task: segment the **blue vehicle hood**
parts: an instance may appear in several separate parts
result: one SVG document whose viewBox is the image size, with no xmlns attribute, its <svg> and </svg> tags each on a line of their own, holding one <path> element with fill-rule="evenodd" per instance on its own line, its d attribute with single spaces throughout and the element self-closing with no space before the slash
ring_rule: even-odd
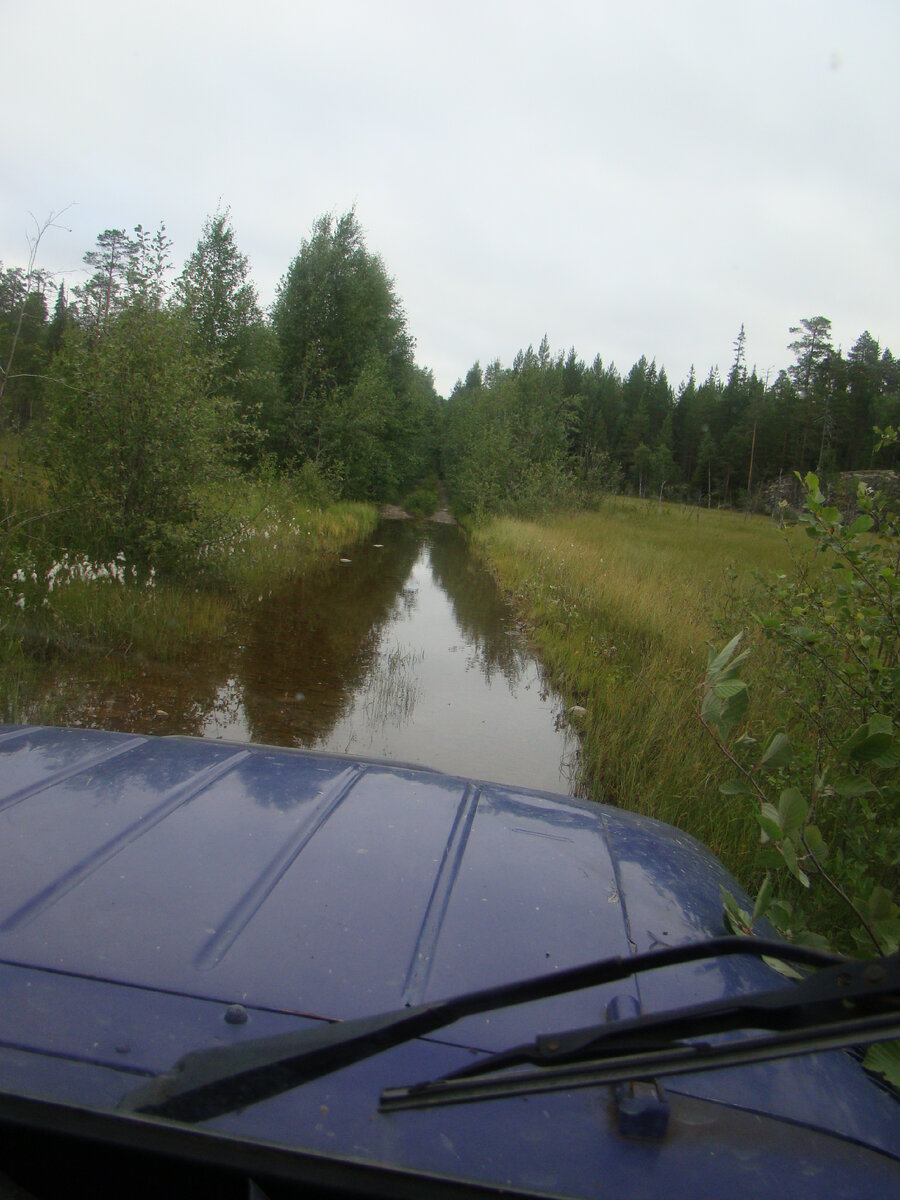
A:
<svg viewBox="0 0 900 1200">
<path fill-rule="evenodd" d="M 0 1042 L 18 1052 L 71 1057 L 100 1072 L 110 1098 L 122 1094 L 116 1072 L 163 1072 L 183 1053 L 235 1037 L 277 1032 L 314 1020 L 359 1017 L 605 958 L 722 935 L 720 888 L 741 892 L 721 865 L 698 842 L 671 827 L 612 808 L 411 767 L 256 746 L 50 728 L 0 728 Z M 672 1079 L 668 1091 L 812 1128 L 896 1155 L 900 1141 L 900 1105 L 866 1078 L 850 1055 L 839 1052 Z M 648 1012 L 780 986 L 784 979 L 755 960 L 714 960 L 460 1021 L 433 1040 L 432 1052 L 455 1061 L 531 1039 L 539 1033 L 602 1021 L 610 1000 L 627 997 Z M 382 1086 L 429 1075 L 406 1046 L 393 1053 L 411 1074 L 381 1079 Z M 14 1055 L 0 1064 L 0 1087 L 27 1082 L 28 1071 Z M 222 1005 L 245 1007 L 251 1032 L 222 1027 Z"/>
</svg>

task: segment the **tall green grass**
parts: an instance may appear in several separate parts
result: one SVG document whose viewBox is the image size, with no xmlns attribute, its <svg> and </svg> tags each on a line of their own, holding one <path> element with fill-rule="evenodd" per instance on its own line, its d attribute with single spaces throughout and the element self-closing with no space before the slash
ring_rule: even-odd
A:
<svg viewBox="0 0 900 1200">
<path fill-rule="evenodd" d="M 54 543 L 52 517 L 42 510 L 40 482 L 20 459 L 15 438 L 0 446 L 6 468 L 0 476 L 0 720 L 52 719 L 52 711 L 34 709 L 34 698 L 61 658 L 91 659 L 102 672 L 114 672 L 138 658 L 162 661 L 182 657 L 198 644 L 208 644 L 225 635 L 234 606 L 273 589 L 286 578 L 306 574 L 371 532 L 378 518 L 373 505 L 338 503 L 318 507 L 317 498 L 299 492 L 289 479 L 234 479 L 228 489 L 203 496 L 210 526 L 220 533 L 174 575 L 161 580 L 145 568 L 137 570 L 119 558 L 108 564 L 92 563 Z"/>
<path fill-rule="evenodd" d="M 192 645 L 220 638 L 226 627 L 231 605 L 224 597 L 205 590 L 191 590 L 165 583 L 149 588 L 140 583 L 76 582 L 55 591 L 50 602 L 37 612 L 22 612 L 20 620 L 20 634 L 24 648 L 40 659 L 59 654 L 137 655 L 162 661 L 176 658 Z"/>
<path fill-rule="evenodd" d="M 303 575 L 373 531 L 378 518 L 375 505 L 353 502 L 335 502 L 321 508 L 305 497 L 294 492 L 289 482 L 277 480 L 248 481 L 238 494 L 229 496 L 228 518 L 222 536 L 202 548 L 197 570 L 214 585 L 223 586 L 234 592 L 252 594 L 267 592 L 287 578 Z"/>
<path fill-rule="evenodd" d="M 746 619 L 746 602 L 757 572 L 785 571 L 800 540 L 795 532 L 783 533 L 767 518 L 617 499 L 598 512 L 554 517 L 536 523 L 501 518 L 475 529 L 472 540 L 522 612 L 551 677 L 571 705 L 585 709 L 570 716 L 582 733 L 580 790 L 587 795 L 671 822 L 701 838 L 746 881 L 757 849 L 740 798 L 720 797 L 717 784 L 728 773 L 696 717 L 697 689 L 705 671 L 707 644 L 735 631 L 735 623 Z M 764 676 L 768 650 L 759 638 L 754 657 L 757 672 Z M 761 726 L 768 721 L 762 696 L 756 710 Z"/>
</svg>

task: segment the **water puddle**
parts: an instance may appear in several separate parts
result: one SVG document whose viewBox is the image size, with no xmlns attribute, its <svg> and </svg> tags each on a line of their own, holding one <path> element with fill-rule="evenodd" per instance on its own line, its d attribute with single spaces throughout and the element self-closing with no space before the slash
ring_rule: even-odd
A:
<svg viewBox="0 0 900 1200">
<path fill-rule="evenodd" d="M 414 762 L 457 774 L 557 791 L 572 791 L 578 740 L 565 723 L 563 702 L 549 690 L 491 576 L 470 556 L 464 536 L 456 527 L 384 521 L 373 537 L 315 576 L 283 587 L 237 618 L 230 639 L 187 663 L 138 665 L 119 685 L 92 686 L 90 679 L 64 681 L 67 699 L 57 721 L 153 733 L 181 733 L 235 741 L 253 741 Z"/>
</svg>

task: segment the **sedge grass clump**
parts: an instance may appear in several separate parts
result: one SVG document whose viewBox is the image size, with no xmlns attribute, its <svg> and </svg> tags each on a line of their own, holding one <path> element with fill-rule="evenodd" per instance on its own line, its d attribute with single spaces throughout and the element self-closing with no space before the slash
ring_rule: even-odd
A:
<svg viewBox="0 0 900 1200">
<path fill-rule="evenodd" d="M 301 471 L 300 480 L 271 474 L 206 484 L 199 494 L 199 526 L 208 531 L 199 548 L 191 538 L 172 533 L 168 544 L 178 544 L 179 552 L 169 557 L 166 574 L 159 574 L 146 557 L 135 563 L 120 549 L 100 559 L 61 548 L 52 556 L 57 530 L 37 489 L 26 490 L 21 483 L 32 477 L 7 470 L 0 477 L 0 720 L 33 717 L 37 675 L 44 677 L 62 657 L 103 661 L 105 672 L 139 657 L 158 662 L 178 658 L 197 645 L 216 641 L 224 635 L 234 609 L 243 597 L 269 593 L 283 580 L 308 573 L 374 529 L 378 511 L 370 504 L 331 503 L 322 472 Z M 20 443 L 1 448 L 8 462 Z"/>
<path fill-rule="evenodd" d="M 94 562 L 85 555 L 64 552 L 59 559 L 39 567 L 35 562 L 21 559 L 7 582 L 0 586 L 0 608 L 6 613 L 5 630 L 22 645 L 44 658 L 57 654 L 92 652 L 119 653 L 132 651 L 159 659 L 174 657 L 187 646 L 222 635 L 229 607 L 214 595 L 188 591 L 158 581 L 154 567 L 144 570 L 128 563 L 122 551 L 107 562 Z"/>
<path fill-rule="evenodd" d="M 373 505 L 345 502 L 334 503 L 323 509 L 316 508 L 301 496 L 257 486 L 248 488 L 241 498 L 240 511 L 235 510 L 227 533 L 202 547 L 198 556 L 198 569 L 212 584 L 223 583 L 233 591 L 253 593 L 268 592 L 281 581 L 308 573 L 322 560 L 372 532 L 377 520 L 377 511 Z"/>
<path fill-rule="evenodd" d="M 230 607 L 224 598 L 203 590 L 191 591 L 162 583 L 151 591 L 132 585 L 102 591 L 80 583 L 68 589 L 53 603 L 51 635 L 58 648 L 106 653 L 131 654 L 163 661 L 179 657 L 190 647 L 211 642 L 221 637 L 226 630 Z"/>
<path fill-rule="evenodd" d="M 322 550 L 334 552 L 355 541 L 372 533 L 377 523 L 377 510 L 374 505 L 360 502 L 344 501 L 332 505 L 317 515 L 316 526 Z"/>
<path fill-rule="evenodd" d="M 474 540 L 526 617 L 551 678 L 572 705 L 584 707 L 580 789 L 591 796 L 666 820 L 693 832 L 738 871 L 750 854 L 737 805 L 716 790 L 721 766 L 695 720 L 695 689 L 706 646 L 754 585 L 754 571 L 787 565 L 790 555 L 783 536 L 768 520 L 723 513 L 697 512 L 673 506 L 621 501 L 598 512 L 560 516 L 533 523 L 500 518 L 475 530 Z"/>
</svg>

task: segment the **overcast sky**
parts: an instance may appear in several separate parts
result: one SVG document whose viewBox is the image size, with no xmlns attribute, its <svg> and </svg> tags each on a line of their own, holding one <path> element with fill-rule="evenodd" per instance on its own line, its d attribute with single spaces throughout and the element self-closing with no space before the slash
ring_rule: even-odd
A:
<svg viewBox="0 0 900 1200">
<path fill-rule="evenodd" d="M 103 0 L 0 0 L 5 111 L 0 129 L 0 258 L 6 266 L 25 263 L 30 219 L 72 205 L 40 246 L 39 264 L 78 283 L 82 256 L 103 228 L 167 225 L 177 268 L 194 248 L 206 214 L 230 204 L 236 235 L 266 305 L 318 214 L 355 207 L 370 249 L 382 256 L 404 306 L 420 364 L 431 368 L 444 395 L 475 360 L 510 362 L 516 351 L 548 334 L 552 348 L 615 363 L 624 373 L 642 353 L 665 366 L 672 382 L 730 364 L 737 330 L 746 325 L 748 360 L 764 374 L 791 362 L 789 325 L 823 313 L 846 352 L 864 328 L 900 355 L 900 3 L 896 0 L 649 0 L 574 2 L 276 0 L 157 0 L 150 6 Z"/>
</svg>

